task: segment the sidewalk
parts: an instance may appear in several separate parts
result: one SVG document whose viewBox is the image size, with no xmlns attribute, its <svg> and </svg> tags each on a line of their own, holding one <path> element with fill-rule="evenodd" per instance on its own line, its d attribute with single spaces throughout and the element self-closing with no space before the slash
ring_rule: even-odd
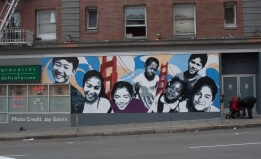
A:
<svg viewBox="0 0 261 159">
<path fill-rule="evenodd" d="M 49 128 L 29 129 L 24 131 L 14 130 L 8 130 L 0 131 L 0 141 L 17 140 L 25 140 L 46 139 L 69 138 L 81 137 L 88 136 L 105 136 L 128 135 L 148 134 L 163 133 L 188 132 L 197 131 L 201 131 L 221 129 L 245 128 L 257 127 L 261 127 L 261 116 L 254 113 L 254 119 L 223 119 L 223 124 L 220 118 L 212 119 L 193 120 L 173 121 L 160 122 L 146 123 L 124 124 L 120 125 L 110 125 L 94 126 L 90 126 L 78 127 L 78 133 L 76 127 L 53 128 Z"/>
</svg>

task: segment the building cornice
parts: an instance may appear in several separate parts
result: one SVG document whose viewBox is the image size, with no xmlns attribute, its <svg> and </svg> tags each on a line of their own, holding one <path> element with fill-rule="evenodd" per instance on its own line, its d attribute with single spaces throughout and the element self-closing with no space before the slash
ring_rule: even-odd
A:
<svg viewBox="0 0 261 159">
<path fill-rule="evenodd" d="M 171 54 L 202 53 L 230 53 L 257 52 L 261 52 L 261 38 L 257 37 L 255 38 L 238 38 L 202 39 L 193 39 L 163 40 L 147 41 L 143 40 L 129 41 L 121 41 L 89 42 L 53 43 L 47 42 L 35 43 L 31 46 L 22 46 L 18 45 L 14 46 L 13 45 L 0 47 L 0 58 L 33 58 L 55 56 L 93 56 L 128 55 L 163 54 Z"/>
<path fill-rule="evenodd" d="M 0 45 L 0 49 L 19 49 L 23 48 L 40 49 L 48 49 L 52 48 L 56 49 L 61 48 L 83 48 L 104 47 L 122 47 L 149 46 L 172 46 L 179 45 L 177 46 L 184 45 L 210 45 L 231 44 L 255 44 L 260 43 L 261 45 L 261 37 L 256 37 L 254 38 L 213 38 L 191 39 L 184 39 L 162 40 L 156 40 L 152 41 L 144 40 L 136 40 L 114 41 L 92 42 L 78 42 L 60 43 L 43 41 L 39 42 L 34 42 L 32 46 L 18 45 Z"/>
<path fill-rule="evenodd" d="M 114 41 L 94 42 L 80 42 L 60 43 L 53 43 L 43 42 L 39 43 L 39 42 L 33 44 L 32 48 L 38 48 L 42 49 L 47 48 L 81 48 L 102 47 L 125 47 L 133 46 L 131 47 L 138 46 L 163 46 L 184 45 L 209 45 L 230 44 L 253 44 L 260 43 L 261 45 L 261 38 L 257 37 L 259 38 L 225 38 L 213 39 L 209 38 L 201 39 L 184 39 L 164 40 L 158 40 L 152 41 L 142 40 L 118 41 Z"/>
</svg>

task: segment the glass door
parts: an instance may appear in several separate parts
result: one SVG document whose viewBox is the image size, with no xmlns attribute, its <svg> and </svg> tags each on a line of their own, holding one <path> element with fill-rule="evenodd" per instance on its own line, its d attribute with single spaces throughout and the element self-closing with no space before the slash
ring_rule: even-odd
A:
<svg viewBox="0 0 261 159">
<path fill-rule="evenodd" d="M 240 90 L 241 98 L 244 98 L 248 96 L 253 96 L 255 97 L 254 85 L 254 81 L 253 77 L 249 76 L 244 76 L 246 77 L 239 77 L 240 85 Z"/>
<path fill-rule="evenodd" d="M 233 96 L 237 96 L 238 94 L 238 89 L 237 85 L 238 85 L 237 77 L 235 76 L 226 76 L 228 77 L 224 77 L 222 78 L 223 88 L 224 100 L 224 107 L 227 108 L 229 107 L 228 101 L 230 101 L 231 100 Z"/>
<path fill-rule="evenodd" d="M 255 91 L 256 93 L 255 86 L 255 75 L 223 75 L 222 78 L 223 88 L 222 88 L 224 95 L 224 102 L 225 108 L 228 108 L 229 106 L 228 101 L 229 101 L 235 96 L 239 96 L 242 98 L 249 96 L 255 96 Z"/>
</svg>

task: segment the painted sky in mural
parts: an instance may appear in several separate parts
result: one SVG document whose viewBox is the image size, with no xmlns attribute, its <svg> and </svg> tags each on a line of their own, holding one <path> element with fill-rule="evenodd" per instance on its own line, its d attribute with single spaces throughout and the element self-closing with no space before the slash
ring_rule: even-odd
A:
<svg viewBox="0 0 261 159">
<path fill-rule="evenodd" d="M 42 58 L 42 83 L 71 83 L 72 114 L 76 111 L 80 113 L 146 113 L 189 112 L 220 112 L 220 103 L 219 58 L 218 54 L 179 54 L 175 55 L 156 55 L 148 56 L 144 55 L 136 56 L 103 56 L 70 57 Z M 77 104 L 77 110 L 74 108 Z"/>
</svg>

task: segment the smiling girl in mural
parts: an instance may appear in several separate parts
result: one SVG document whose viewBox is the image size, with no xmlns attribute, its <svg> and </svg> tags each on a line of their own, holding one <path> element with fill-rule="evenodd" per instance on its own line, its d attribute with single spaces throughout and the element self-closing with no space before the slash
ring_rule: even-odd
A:
<svg viewBox="0 0 261 159">
<path fill-rule="evenodd" d="M 194 86 L 193 90 L 193 94 L 189 103 L 189 107 L 188 107 L 191 112 L 216 112 L 220 111 L 218 108 L 212 105 L 218 90 L 217 89 L 216 82 L 215 84 L 214 80 L 207 76 L 206 76 L 199 79 Z"/>
<path fill-rule="evenodd" d="M 145 107 L 142 101 L 138 99 L 132 98 L 133 94 L 133 89 L 132 85 L 128 82 L 122 81 L 118 81 L 118 82 L 114 84 L 111 94 L 112 98 L 111 104 L 112 110 L 115 113 L 146 113 L 148 109 Z"/>
<path fill-rule="evenodd" d="M 162 93 L 157 95 L 151 107 L 148 112 L 151 113 L 160 113 L 165 112 L 163 113 L 180 112 L 188 112 L 187 108 L 186 107 L 186 100 L 184 100 L 184 97 L 187 91 L 187 84 L 182 81 L 177 77 L 175 77 L 167 84 L 166 89 L 166 93 Z"/>
<path fill-rule="evenodd" d="M 85 73 L 83 80 L 83 85 L 85 97 L 85 102 L 83 110 L 83 113 L 108 113 L 110 110 L 110 103 L 105 93 L 104 82 L 104 80 L 100 72 L 99 72 L 95 70 L 92 70 Z"/>
</svg>

